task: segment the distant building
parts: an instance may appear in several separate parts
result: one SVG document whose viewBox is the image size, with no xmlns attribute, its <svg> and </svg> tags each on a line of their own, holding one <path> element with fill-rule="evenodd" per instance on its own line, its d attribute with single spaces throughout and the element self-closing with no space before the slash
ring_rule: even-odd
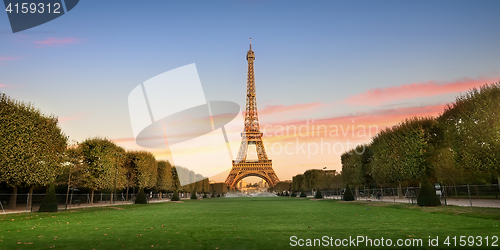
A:
<svg viewBox="0 0 500 250">
<path fill-rule="evenodd" d="M 246 181 L 242 180 L 237 184 L 237 188 L 241 190 L 242 188 L 246 188 L 248 184 Z"/>
<path fill-rule="evenodd" d="M 260 180 L 262 181 L 258 182 L 258 187 L 261 188 L 267 188 L 268 186 L 267 182 L 264 180 Z"/>
</svg>

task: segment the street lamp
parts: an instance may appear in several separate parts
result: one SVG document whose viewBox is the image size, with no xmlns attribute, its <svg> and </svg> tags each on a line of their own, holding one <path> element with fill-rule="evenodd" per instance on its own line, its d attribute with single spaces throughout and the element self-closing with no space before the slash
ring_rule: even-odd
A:
<svg viewBox="0 0 500 250">
<path fill-rule="evenodd" d="M 117 153 L 115 153 L 116 164 L 115 179 L 114 189 L 113 200 L 113 204 L 115 204 L 116 196 L 116 192 L 117 180 L 118 166 L 119 168 L 118 163 L 118 159 L 117 161 L 116 157 L 121 157 L 121 155 Z"/>
</svg>

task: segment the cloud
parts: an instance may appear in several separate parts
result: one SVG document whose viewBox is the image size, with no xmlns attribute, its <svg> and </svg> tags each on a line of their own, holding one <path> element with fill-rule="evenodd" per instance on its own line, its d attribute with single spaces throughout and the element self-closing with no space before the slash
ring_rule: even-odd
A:
<svg viewBox="0 0 500 250">
<path fill-rule="evenodd" d="M 58 122 L 61 123 L 77 120 L 82 118 L 84 116 L 80 114 L 77 114 L 75 115 L 63 117 L 59 117 L 58 120 Z"/>
<path fill-rule="evenodd" d="M 36 47 L 49 46 L 57 46 L 65 44 L 72 44 L 80 42 L 75 38 L 60 38 L 50 37 L 46 40 L 34 41 L 34 44 L 39 45 Z"/>
<path fill-rule="evenodd" d="M 259 116 L 260 115 L 267 115 L 286 112 L 304 110 L 314 110 L 320 107 L 326 106 L 326 105 L 320 102 L 315 102 L 313 103 L 297 104 L 285 106 L 286 105 L 266 105 L 263 109 L 258 111 Z"/>
<path fill-rule="evenodd" d="M 316 141 L 321 138 L 339 140 L 365 141 L 369 140 L 380 130 L 398 123 L 407 118 L 418 116 L 423 117 L 439 115 L 443 111 L 446 104 L 438 104 L 436 105 L 429 105 L 409 107 L 400 107 L 388 109 L 383 109 L 371 112 L 364 112 L 342 116 L 310 120 L 298 120 L 294 121 L 268 124 L 260 127 L 264 134 L 264 138 L 271 143 L 282 142 L 282 143 L 292 141 L 301 138 L 301 141 Z"/>
<path fill-rule="evenodd" d="M 490 79 L 482 77 L 476 78 L 465 78 L 455 81 L 442 82 L 430 81 L 422 83 L 403 84 L 395 87 L 371 89 L 363 93 L 352 95 L 341 102 L 353 105 L 378 105 L 382 103 L 387 103 L 392 101 L 403 100 L 420 97 L 427 97 L 451 93 L 466 92 L 472 88 L 496 81 L 496 79 Z"/>
<path fill-rule="evenodd" d="M 2 56 L 0 56 L 0 65 L 4 65 L 3 61 L 6 61 L 17 60 L 20 58 L 18 57 Z"/>
<path fill-rule="evenodd" d="M 10 85 L 2 84 L 0 84 L 0 88 L 5 88 L 10 87 Z"/>
<path fill-rule="evenodd" d="M 1 57 L 0 55 L 0 61 L 15 60 L 20 58 L 17 57 Z"/>
</svg>

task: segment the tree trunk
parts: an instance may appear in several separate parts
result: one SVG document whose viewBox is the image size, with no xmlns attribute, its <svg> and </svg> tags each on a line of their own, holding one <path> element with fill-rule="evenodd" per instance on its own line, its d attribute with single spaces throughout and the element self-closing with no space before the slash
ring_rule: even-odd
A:
<svg viewBox="0 0 500 250">
<path fill-rule="evenodd" d="M 66 201 L 66 205 L 68 205 L 68 200 L 69 196 L 70 186 L 71 174 L 70 172 L 68 179 L 68 185 L 67 192 Z"/>
<path fill-rule="evenodd" d="M 497 173 L 498 187 L 500 192 L 500 170 L 498 170 Z"/>
<path fill-rule="evenodd" d="M 159 195 L 159 199 L 162 200 L 162 192 L 160 190 Z"/>
<path fill-rule="evenodd" d="M 94 195 L 94 191 L 92 188 L 91 192 L 91 196 L 90 205 L 92 206 L 93 205 Z"/>
<path fill-rule="evenodd" d="M 17 202 L 17 187 L 12 187 L 12 192 L 10 198 L 9 204 L 9 208 L 14 209 L 16 208 Z"/>
<path fill-rule="evenodd" d="M 355 199 L 358 200 L 359 194 L 359 188 L 357 184 L 355 187 L 355 192 L 356 196 Z"/>
<path fill-rule="evenodd" d="M 128 198 L 129 188 L 127 185 L 126 192 L 126 199 L 124 200 L 128 201 Z"/>
<path fill-rule="evenodd" d="M 403 199 L 403 195 L 402 190 L 401 183 L 399 183 L 397 191 L 398 193 L 398 197 L 399 199 Z"/>
<path fill-rule="evenodd" d="M 34 186 L 30 186 L 29 193 L 29 197 L 27 207 L 31 209 L 33 197 L 33 194 Z"/>
</svg>

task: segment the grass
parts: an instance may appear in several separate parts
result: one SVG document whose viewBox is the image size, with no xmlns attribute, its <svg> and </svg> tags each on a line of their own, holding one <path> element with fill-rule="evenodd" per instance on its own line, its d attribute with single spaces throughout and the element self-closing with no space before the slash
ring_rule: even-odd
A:
<svg viewBox="0 0 500 250">
<path fill-rule="evenodd" d="M 392 239 L 395 243 L 397 239 L 423 239 L 424 249 L 428 244 L 428 237 L 439 236 L 440 246 L 444 248 L 443 241 L 446 236 L 474 236 L 489 237 L 489 245 L 493 236 L 500 237 L 500 209 L 488 208 L 469 208 L 449 206 L 445 207 L 423 208 L 406 204 L 399 204 L 379 202 L 345 202 L 329 200 L 314 200 L 284 197 L 264 198 L 225 198 L 194 200 L 185 200 L 180 203 L 163 203 L 80 209 L 55 213 L 27 213 L 8 215 L 0 215 L 0 249 L 149 249 L 153 248 L 170 249 L 276 249 L 291 248 L 290 236 L 296 236 L 303 239 L 320 238 L 324 236 L 343 239 L 360 235 L 375 239 L 383 237 Z"/>
</svg>

